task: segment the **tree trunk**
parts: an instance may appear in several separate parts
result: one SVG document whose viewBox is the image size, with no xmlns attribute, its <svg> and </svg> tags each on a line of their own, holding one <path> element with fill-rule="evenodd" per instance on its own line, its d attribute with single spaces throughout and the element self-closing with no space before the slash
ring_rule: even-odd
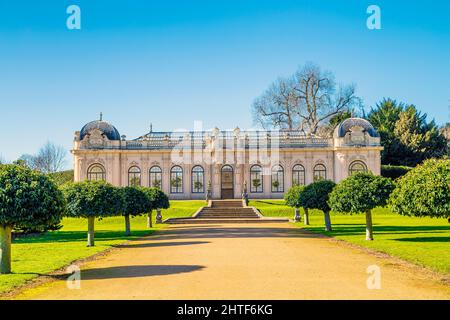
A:
<svg viewBox="0 0 450 320">
<path fill-rule="evenodd" d="M 93 216 L 89 216 L 88 219 L 88 232 L 87 236 L 88 236 L 87 242 L 87 246 L 90 247 L 90 246 L 94 246 L 94 229 L 95 217 Z"/>
<path fill-rule="evenodd" d="M 11 226 L 7 226 L 1 225 L 0 228 L 0 274 L 7 274 L 11 273 L 11 234 L 12 228 Z"/>
<path fill-rule="evenodd" d="M 125 234 L 126 236 L 130 236 L 131 235 L 130 222 L 130 215 L 126 215 L 124 216 L 125 218 Z"/>
<path fill-rule="evenodd" d="M 152 211 L 154 210 L 150 210 L 149 214 L 148 212 L 147 222 L 147 226 L 148 228 L 152 228 Z"/>
<path fill-rule="evenodd" d="M 299 212 L 299 208 L 295 208 L 295 211 L 294 222 L 300 222 L 301 220 Z"/>
<path fill-rule="evenodd" d="M 163 222 L 162 219 L 161 208 L 160 210 L 159 208 L 155 210 L 157 211 L 156 218 L 156 223 L 161 224 Z"/>
<path fill-rule="evenodd" d="M 373 232 L 372 217 L 371 210 L 367 210 L 366 213 L 366 240 L 373 240 Z"/>
<path fill-rule="evenodd" d="M 309 215 L 308 208 L 304 208 L 304 223 L 305 225 L 309 225 L 310 224 L 309 221 Z"/>
<path fill-rule="evenodd" d="M 325 231 L 332 231 L 330 216 L 329 211 L 325 211 L 324 213 L 325 223 Z"/>
</svg>

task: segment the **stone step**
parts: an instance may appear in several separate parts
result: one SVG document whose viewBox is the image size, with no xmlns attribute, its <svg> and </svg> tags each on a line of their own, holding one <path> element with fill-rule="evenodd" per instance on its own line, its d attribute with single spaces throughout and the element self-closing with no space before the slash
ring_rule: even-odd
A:
<svg viewBox="0 0 450 320">
<path fill-rule="evenodd" d="M 212 203 L 212 207 L 214 208 L 233 207 L 241 207 L 242 209 L 242 201 L 240 200 L 213 200 Z"/>
<path fill-rule="evenodd" d="M 201 215 L 197 217 L 200 218 L 222 218 L 226 219 L 243 218 L 260 218 L 256 215 L 237 215 L 233 216 L 227 215 Z"/>
<path fill-rule="evenodd" d="M 280 218 L 256 218 L 234 219 L 213 219 L 191 218 L 172 218 L 165 221 L 163 223 L 176 224 L 211 224 L 224 223 L 222 224 L 229 223 L 265 223 L 284 222 L 288 222 L 288 219 Z"/>
<path fill-rule="evenodd" d="M 252 213 L 254 212 L 253 209 L 247 208 L 249 209 L 242 209 L 244 208 L 238 209 L 231 209 L 227 210 L 221 209 L 211 209 L 207 208 L 209 209 L 203 209 L 202 212 L 207 213 L 222 213 L 226 214 L 231 213 L 229 214 L 238 213 Z"/>
</svg>

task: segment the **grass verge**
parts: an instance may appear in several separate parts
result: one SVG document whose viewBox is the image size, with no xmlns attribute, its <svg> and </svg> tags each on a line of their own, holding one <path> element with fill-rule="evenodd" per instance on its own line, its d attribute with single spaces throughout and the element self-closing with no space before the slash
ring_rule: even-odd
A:
<svg viewBox="0 0 450 320">
<path fill-rule="evenodd" d="M 147 229 L 145 216 L 131 218 L 132 235 L 127 238 L 124 234 L 124 217 L 111 217 L 96 221 L 95 230 L 95 247 L 86 247 L 87 219 L 65 218 L 62 222 L 63 228 L 59 230 L 37 235 L 18 238 L 13 241 L 12 248 L 12 274 L 0 275 L 0 293 L 4 293 L 34 278 L 61 268 L 76 260 L 83 259 L 130 240 L 149 235 L 156 229 L 165 225 L 154 225 L 153 229 Z M 205 205 L 205 201 L 171 201 L 171 208 L 162 211 L 163 218 L 191 216 L 201 206 Z M 152 217 L 154 222 L 156 214 L 154 212 Z"/>
<path fill-rule="evenodd" d="M 324 221 L 322 212 L 315 210 L 310 211 L 310 226 L 304 226 L 302 221 L 295 225 L 314 232 L 320 233 L 370 249 L 388 254 L 441 273 L 450 276 L 450 225 L 446 219 L 439 219 L 407 217 L 392 213 L 388 208 L 376 208 L 373 212 L 374 234 L 374 241 L 365 241 L 365 215 L 344 215 L 331 213 L 331 218 L 333 230 L 329 232 L 324 231 Z M 266 216 L 282 216 L 293 218 L 295 210 L 285 205 L 283 200 L 259 200 L 257 201 L 250 201 L 250 205 L 255 206 Z"/>
</svg>

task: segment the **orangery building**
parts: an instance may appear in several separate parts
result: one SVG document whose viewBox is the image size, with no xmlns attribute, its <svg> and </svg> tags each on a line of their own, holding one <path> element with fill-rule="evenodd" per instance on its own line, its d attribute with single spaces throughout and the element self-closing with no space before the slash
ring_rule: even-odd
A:
<svg viewBox="0 0 450 320">
<path fill-rule="evenodd" d="M 309 136 L 299 131 L 287 130 L 264 131 L 250 130 L 221 130 L 217 128 L 206 131 L 164 132 L 149 132 L 137 138 L 129 140 L 124 136 L 111 124 L 102 120 L 92 121 L 75 133 L 73 151 L 75 181 L 90 180 L 105 180 L 116 186 L 144 186 L 159 187 L 172 199 L 205 199 L 207 192 L 212 199 L 240 198 L 245 190 L 250 198 L 281 198 L 290 187 L 297 184 L 304 185 L 320 179 L 326 179 L 338 182 L 354 172 L 367 171 L 380 174 L 380 153 L 382 149 L 378 133 L 367 120 L 359 118 L 351 118 L 344 121 L 337 126 L 331 138 Z"/>
</svg>

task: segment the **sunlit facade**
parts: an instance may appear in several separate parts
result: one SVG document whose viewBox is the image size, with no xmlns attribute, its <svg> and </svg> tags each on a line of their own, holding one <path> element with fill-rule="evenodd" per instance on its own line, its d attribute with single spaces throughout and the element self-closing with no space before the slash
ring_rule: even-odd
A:
<svg viewBox="0 0 450 320">
<path fill-rule="evenodd" d="M 117 186 L 149 186 L 161 188 L 172 199 L 204 199 L 209 190 L 213 199 L 230 198 L 240 198 L 246 186 L 249 198 L 282 198 L 287 190 L 294 185 L 304 185 L 323 179 L 333 180 L 337 182 L 356 172 L 367 171 L 380 175 L 380 138 L 370 123 L 363 119 L 353 118 L 344 121 L 336 129 L 332 138 L 324 138 L 305 135 L 299 131 L 242 131 L 238 128 L 231 131 L 222 131 L 216 128 L 209 131 L 177 132 L 150 132 L 132 140 L 127 140 L 125 136 L 121 136 L 116 128 L 110 124 L 101 120 L 88 123 L 81 131 L 75 133 L 74 145 L 73 149 L 75 180 L 105 180 Z"/>
</svg>

